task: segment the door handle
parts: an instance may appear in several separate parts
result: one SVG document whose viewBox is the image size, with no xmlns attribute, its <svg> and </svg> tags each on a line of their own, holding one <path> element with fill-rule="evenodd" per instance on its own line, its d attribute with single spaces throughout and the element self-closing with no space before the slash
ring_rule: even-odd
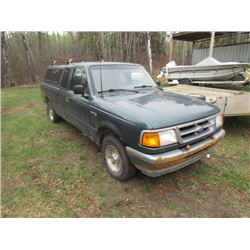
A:
<svg viewBox="0 0 250 250">
<path fill-rule="evenodd" d="M 97 115 L 97 113 L 93 111 L 90 111 L 90 113 L 96 117 Z"/>
<path fill-rule="evenodd" d="M 69 102 L 69 98 L 67 96 L 65 99 L 66 102 Z"/>
</svg>

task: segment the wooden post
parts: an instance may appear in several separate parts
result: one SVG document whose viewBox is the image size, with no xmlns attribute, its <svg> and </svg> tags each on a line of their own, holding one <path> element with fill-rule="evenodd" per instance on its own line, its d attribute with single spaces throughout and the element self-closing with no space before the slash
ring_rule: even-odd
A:
<svg viewBox="0 0 250 250">
<path fill-rule="evenodd" d="M 185 62 L 186 46 L 186 41 L 183 41 L 182 52 L 182 61 L 181 62 L 183 66 Z"/>
<path fill-rule="evenodd" d="M 215 32 L 213 32 L 215 31 L 211 32 L 210 45 L 209 53 L 209 57 L 212 57 L 213 53 L 214 42 L 215 36 Z"/>
<path fill-rule="evenodd" d="M 169 43 L 169 62 L 172 61 L 173 46 L 173 36 L 171 32 L 169 35 L 168 41 Z"/>
</svg>

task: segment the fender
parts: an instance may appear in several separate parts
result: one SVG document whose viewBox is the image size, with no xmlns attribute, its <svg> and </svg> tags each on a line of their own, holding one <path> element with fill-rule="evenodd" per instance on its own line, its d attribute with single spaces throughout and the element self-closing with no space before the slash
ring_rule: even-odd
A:
<svg viewBox="0 0 250 250">
<path fill-rule="evenodd" d="M 123 141 L 123 137 L 120 130 L 117 125 L 110 121 L 109 121 L 105 120 L 107 121 L 102 121 L 96 133 L 96 137 L 95 140 L 98 146 L 99 145 L 100 147 L 102 139 L 102 138 L 104 134 L 108 132 L 112 132 L 117 136 L 118 136 L 121 141 Z"/>
</svg>

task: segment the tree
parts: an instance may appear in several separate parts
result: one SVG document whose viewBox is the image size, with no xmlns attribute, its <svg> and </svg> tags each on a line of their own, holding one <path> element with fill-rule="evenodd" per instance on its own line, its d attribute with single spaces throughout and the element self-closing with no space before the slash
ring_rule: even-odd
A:
<svg viewBox="0 0 250 250">
<path fill-rule="evenodd" d="M 39 77 L 42 80 L 46 67 L 56 60 L 58 64 L 66 63 L 71 58 L 75 61 L 94 61 L 103 59 L 106 61 L 125 61 L 138 63 L 144 65 L 151 73 L 154 67 L 158 69 L 166 63 L 169 55 L 166 51 L 165 32 L 79 32 L 9 32 L 1 33 L 1 48 L 2 86 L 8 86 L 12 83 L 19 84 L 27 84 L 27 82 L 38 82 Z M 173 58 L 178 62 L 190 60 L 191 54 L 191 44 L 188 42 L 183 50 L 183 41 L 173 45 Z M 246 39 L 242 34 L 241 40 Z"/>
<path fill-rule="evenodd" d="M 44 40 L 44 34 L 41 32 L 37 32 L 38 34 L 38 42 L 39 56 L 40 72 L 38 73 L 43 74 L 42 70 L 44 67 L 43 58 L 44 52 L 43 54 L 44 48 L 43 50 Z"/>
<path fill-rule="evenodd" d="M 27 37 L 27 33 L 23 32 L 21 32 L 22 37 L 23 41 L 23 45 L 25 50 L 27 62 L 28 67 L 32 81 L 35 83 L 36 81 L 34 66 L 34 57 L 32 51 L 30 47 L 30 44 Z"/>
<path fill-rule="evenodd" d="M 1 77 L 3 84 L 10 85 L 12 82 L 12 71 L 9 62 L 9 56 L 7 50 L 6 38 L 6 34 L 5 32 L 1 32 L 1 67 Z"/>
<path fill-rule="evenodd" d="M 149 31 L 147 34 L 147 42 L 148 40 L 147 46 L 148 54 L 149 66 L 150 72 L 152 75 L 152 58 L 151 43 L 151 37 Z"/>
</svg>

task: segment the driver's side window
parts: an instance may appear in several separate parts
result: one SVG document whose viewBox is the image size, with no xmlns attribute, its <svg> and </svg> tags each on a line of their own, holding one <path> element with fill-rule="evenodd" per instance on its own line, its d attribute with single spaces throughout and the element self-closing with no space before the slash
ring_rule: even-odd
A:
<svg viewBox="0 0 250 250">
<path fill-rule="evenodd" d="M 77 67 L 76 69 L 75 67 L 73 74 L 71 82 L 70 90 L 73 90 L 73 87 L 76 85 L 83 85 L 86 81 L 87 83 L 86 79 L 87 81 L 87 76 L 86 71 L 84 67 Z M 89 92 L 88 91 L 88 87 L 86 83 L 84 87 L 85 89 L 85 93 Z"/>
</svg>

